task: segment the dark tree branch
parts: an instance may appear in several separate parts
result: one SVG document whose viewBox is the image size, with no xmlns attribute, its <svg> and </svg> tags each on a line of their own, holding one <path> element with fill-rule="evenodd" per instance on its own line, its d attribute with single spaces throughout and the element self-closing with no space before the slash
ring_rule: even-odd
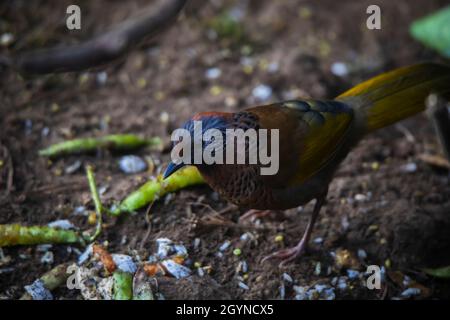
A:
<svg viewBox="0 0 450 320">
<path fill-rule="evenodd" d="M 119 58 L 145 38 L 156 34 L 168 26 L 186 4 L 187 0 L 173 0 L 169 1 L 165 0 L 165 3 L 161 9 L 155 11 L 154 8 L 145 8 L 139 16 L 131 18 L 121 23 L 109 31 L 85 42 L 72 46 L 64 46 L 23 53 L 16 59 L 12 59 L 12 67 L 22 73 L 35 74 L 42 74 L 60 72 L 67 72 L 81 70 L 108 63 Z"/>
</svg>

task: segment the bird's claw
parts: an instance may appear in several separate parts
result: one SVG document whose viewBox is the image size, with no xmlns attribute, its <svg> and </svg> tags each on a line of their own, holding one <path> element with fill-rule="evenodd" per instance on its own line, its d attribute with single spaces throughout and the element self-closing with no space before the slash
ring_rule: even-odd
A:
<svg viewBox="0 0 450 320">
<path fill-rule="evenodd" d="M 280 259 L 282 260 L 279 265 L 279 267 L 283 267 L 284 266 L 289 262 L 290 262 L 303 255 L 306 250 L 306 245 L 302 242 L 297 245 L 297 246 L 277 251 L 263 258 L 261 262 L 263 263 L 268 260 L 273 259 Z"/>
</svg>

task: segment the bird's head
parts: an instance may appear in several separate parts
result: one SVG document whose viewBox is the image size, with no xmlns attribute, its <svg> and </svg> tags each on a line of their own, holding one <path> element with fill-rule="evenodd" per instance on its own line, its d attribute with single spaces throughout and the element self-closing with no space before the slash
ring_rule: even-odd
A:
<svg viewBox="0 0 450 320">
<path fill-rule="evenodd" d="M 219 141 L 215 139 L 214 135 L 222 134 L 222 139 L 220 144 L 224 143 L 225 139 L 225 131 L 230 125 L 231 114 L 222 112 L 203 112 L 195 115 L 191 118 L 180 128 L 174 131 L 172 135 L 172 151 L 171 156 L 172 160 L 169 164 L 164 173 L 163 178 L 165 179 L 186 165 L 204 165 L 202 156 L 205 149 L 208 145 L 214 144 L 218 147 L 223 147 L 223 145 L 217 145 Z"/>
</svg>

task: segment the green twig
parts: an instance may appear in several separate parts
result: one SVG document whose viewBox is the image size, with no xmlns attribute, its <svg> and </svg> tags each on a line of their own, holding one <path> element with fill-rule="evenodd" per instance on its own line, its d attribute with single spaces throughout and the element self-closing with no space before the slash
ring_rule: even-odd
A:
<svg viewBox="0 0 450 320">
<path fill-rule="evenodd" d="M 169 193 L 191 186 L 205 183 L 204 180 L 195 166 L 189 166 L 179 170 L 163 181 L 161 174 L 155 179 L 149 181 L 143 185 L 137 190 L 133 192 L 128 196 L 116 207 L 110 210 L 112 215 L 119 215 L 122 213 L 131 213 L 143 207 Z"/>
<path fill-rule="evenodd" d="M 90 190 L 95 207 L 97 217 L 96 222 L 96 228 L 94 234 L 91 236 L 86 236 L 86 241 L 90 243 L 94 241 L 100 235 L 102 228 L 102 215 L 105 210 L 100 200 L 100 197 L 96 186 L 95 177 L 91 166 L 86 166 L 86 173 Z"/>
<path fill-rule="evenodd" d="M 118 134 L 95 138 L 83 138 L 65 141 L 60 143 L 57 143 L 45 149 L 39 151 L 39 155 L 49 157 L 56 157 L 69 154 L 74 154 L 90 152 L 100 148 L 121 151 L 133 150 L 141 147 L 148 146 L 154 149 L 161 150 L 163 146 L 162 140 L 158 137 L 148 139 L 144 139 L 132 134 Z"/>
</svg>

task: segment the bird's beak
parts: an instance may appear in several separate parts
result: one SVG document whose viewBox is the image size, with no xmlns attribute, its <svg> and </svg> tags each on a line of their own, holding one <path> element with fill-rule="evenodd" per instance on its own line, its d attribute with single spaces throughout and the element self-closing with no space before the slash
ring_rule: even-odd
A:
<svg viewBox="0 0 450 320">
<path fill-rule="evenodd" d="M 163 179 L 165 179 L 167 178 L 184 166 L 184 163 L 176 164 L 172 162 L 170 162 L 165 171 L 163 175 Z"/>
</svg>

